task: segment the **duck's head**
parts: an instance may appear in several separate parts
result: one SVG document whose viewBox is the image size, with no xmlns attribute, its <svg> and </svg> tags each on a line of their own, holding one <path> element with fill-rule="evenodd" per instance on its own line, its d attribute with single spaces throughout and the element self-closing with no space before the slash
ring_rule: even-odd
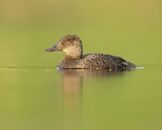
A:
<svg viewBox="0 0 162 130">
<path fill-rule="evenodd" d="M 45 50 L 48 52 L 59 51 L 63 51 L 65 53 L 65 57 L 67 57 L 73 59 L 78 59 L 82 58 L 83 49 L 82 44 L 82 42 L 78 36 L 74 35 L 67 35 L 65 36 L 58 41 L 54 46 L 48 49 Z"/>
</svg>

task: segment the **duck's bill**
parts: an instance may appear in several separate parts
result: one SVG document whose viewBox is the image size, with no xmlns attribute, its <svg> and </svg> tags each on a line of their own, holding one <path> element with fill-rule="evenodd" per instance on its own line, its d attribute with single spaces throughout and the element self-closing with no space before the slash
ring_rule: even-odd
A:
<svg viewBox="0 0 162 130">
<path fill-rule="evenodd" d="M 57 47 L 55 46 L 52 47 L 45 50 L 48 52 L 50 52 L 57 51 Z"/>
</svg>

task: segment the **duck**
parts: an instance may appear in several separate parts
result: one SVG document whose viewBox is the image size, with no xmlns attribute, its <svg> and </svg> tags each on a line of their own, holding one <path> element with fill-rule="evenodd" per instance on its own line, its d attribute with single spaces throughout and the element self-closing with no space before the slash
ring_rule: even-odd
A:
<svg viewBox="0 0 162 130">
<path fill-rule="evenodd" d="M 60 69 L 86 69 L 97 70 L 101 70 L 105 69 L 109 71 L 125 71 L 134 70 L 136 67 L 136 65 L 118 56 L 111 55 L 109 54 L 93 53 L 83 54 L 83 47 L 82 40 L 76 35 L 66 35 L 60 39 L 55 45 L 50 48 L 46 49 L 47 52 L 51 52 L 60 51 L 64 52 L 64 58 L 61 63 L 57 66 Z"/>
</svg>

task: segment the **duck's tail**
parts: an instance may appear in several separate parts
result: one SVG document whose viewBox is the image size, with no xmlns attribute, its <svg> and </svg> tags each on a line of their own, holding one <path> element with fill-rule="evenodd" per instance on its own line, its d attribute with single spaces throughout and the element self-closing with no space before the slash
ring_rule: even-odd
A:
<svg viewBox="0 0 162 130">
<path fill-rule="evenodd" d="M 135 70 L 136 69 L 136 65 L 130 62 L 127 62 L 127 69 L 130 70 Z"/>
</svg>

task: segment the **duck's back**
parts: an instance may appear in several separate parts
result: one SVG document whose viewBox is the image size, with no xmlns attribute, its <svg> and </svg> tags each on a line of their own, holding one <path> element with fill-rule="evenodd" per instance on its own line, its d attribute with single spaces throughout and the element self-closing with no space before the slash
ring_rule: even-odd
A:
<svg viewBox="0 0 162 130">
<path fill-rule="evenodd" d="M 135 66 L 135 65 L 119 57 L 110 55 L 102 54 L 87 54 L 85 55 L 84 55 L 82 60 L 79 61 L 81 61 L 80 64 L 82 64 L 84 67 L 85 68 L 102 69 L 109 69 L 111 71 L 117 71 L 130 70 L 136 67 Z"/>
</svg>

